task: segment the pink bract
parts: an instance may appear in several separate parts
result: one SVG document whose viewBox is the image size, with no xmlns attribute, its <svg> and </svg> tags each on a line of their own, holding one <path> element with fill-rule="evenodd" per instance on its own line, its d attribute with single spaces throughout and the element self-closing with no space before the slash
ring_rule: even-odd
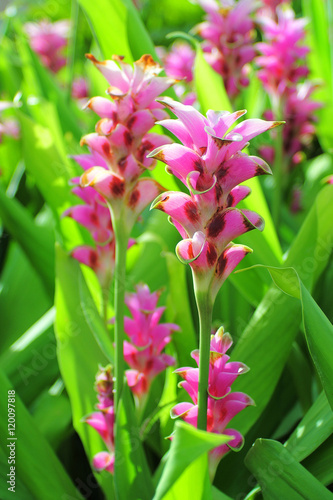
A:
<svg viewBox="0 0 333 500">
<path fill-rule="evenodd" d="M 56 73 L 66 64 L 66 58 L 62 55 L 61 50 L 67 46 L 70 28 L 70 21 L 66 20 L 62 20 L 51 24 L 48 20 L 44 20 L 38 23 L 26 23 L 24 27 L 29 39 L 32 50 L 39 55 L 43 64 L 53 72 Z"/>
<path fill-rule="evenodd" d="M 175 363 L 175 359 L 171 356 L 162 352 L 165 347 L 171 340 L 172 333 L 179 330 L 179 326 L 172 323 L 160 323 L 161 317 L 166 307 L 157 307 L 157 303 L 159 298 L 159 292 L 155 292 L 151 293 L 147 285 L 137 285 L 135 293 L 128 293 L 125 297 L 125 302 L 133 318 L 124 317 L 124 329 L 130 341 L 124 341 L 124 359 L 130 367 L 126 372 L 127 381 L 130 388 L 139 401 L 144 399 L 148 392 L 152 381 L 157 374 Z"/>
<path fill-rule="evenodd" d="M 241 88 L 249 85 L 248 72 L 248 64 L 252 61 L 255 56 L 255 52 L 253 44 L 254 40 L 254 24 L 250 16 L 258 6 L 255 0 L 226 1 L 214 0 L 195 0 L 206 11 L 205 22 L 196 26 L 195 31 L 204 39 L 203 48 L 206 59 L 216 72 L 218 72 L 223 78 L 226 90 L 228 94 L 231 98 L 236 96 L 240 92 Z"/>
<path fill-rule="evenodd" d="M 192 107 L 175 102 L 166 97 L 161 101 L 177 116 L 177 120 L 165 120 L 160 123 L 177 137 L 182 144 L 169 144 L 159 147 L 149 155 L 167 164 L 167 170 L 181 180 L 189 190 L 190 194 L 179 192 L 168 192 L 161 194 L 151 206 L 167 213 L 184 240 L 178 244 L 176 251 L 181 261 L 190 263 L 197 289 L 208 292 L 213 302 L 219 289 L 226 278 L 251 249 L 242 245 L 235 245 L 232 240 L 246 232 L 256 228 L 262 230 L 264 226 L 262 218 L 254 212 L 247 210 L 240 211 L 235 206 L 250 193 L 250 189 L 239 184 L 255 176 L 270 174 L 270 169 L 266 162 L 255 156 L 249 156 L 241 151 L 253 137 L 275 127 L 281 123 L 256 119 L 245 120 L 229 131 L 230 127 L 247 112 L 245 110 L 232 113 L 222 111 L 218 112 L 210 110 L 205 117 Z"/>
<path fill-rule="evenodd" d="M 229 362 L 229 357 L 226 353 L 233 343 L 229 334 L 224 332 L 222 326 L 215 334 L 211 336 L 208 390 L 207 423 L 207 431 L 219 434 L 229 435 L 232 439 L 226 444 L 216 448 L 209 453 L 209 465 L 211 476 L 214 476 L 217 466 L 222 457 L 231 449 L 238 450 L 243 446 L 243 436 L 236 430 L 227 427 L 230 421 L 241 411 L 247 407 L 254 404 L 253 400 L 245 394 L 240 392 L 232 392 L 231 386 L 238 376 L 247 372 L 249 368 L 241 362 Z M 190 403 L 178 403 L 171 411 L 172 418 L 179 417 L 191 425 L 197 427 L 198 405 L 198 389 L 199 369 L 186 367 L 177 369 L 175 373 L 179 374 L 184 380 L 178 385 L 187 391 L 194 404 Z M 195 350 L 190 354 L 199 365 L 199 351 Z"/>
</svg>

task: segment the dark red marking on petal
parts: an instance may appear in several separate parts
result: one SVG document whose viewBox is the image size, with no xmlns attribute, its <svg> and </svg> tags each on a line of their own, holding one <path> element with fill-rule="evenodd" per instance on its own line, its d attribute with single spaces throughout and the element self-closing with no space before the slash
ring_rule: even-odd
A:
<svg viewBox="0 0 333 500">
<path fill-rule="evenodd" d="M 194 223 L 199 221 L 199 215 L 198 210 L 196 204 L 192 201 L 188 201 L 184 206 L 184 210 L 186 215 L 190 221 Z"/>
<path fill-rule="evenodd" d="M 121 197 L 124 193 L 125 189 L 124 182 L 123 180 L 118 178 L 119 177 L 113 177 L 110 183 L 110 190 L 113 196 L 117 197 Z"/>
<path fill-rule="evenodd" d="M 102 146 L 103 153 L 108 157 L 112 156 L 111 155 L 111 149 L 109 143 L 105 142 L 104 142 Z"/>
<path fill-rule="evenodd" d="M 99 222 L 97 214 L 94 212 L 93 211 L 90 215 L 90 217 L 91 221 L 95 224 L 99 224 L 97 223 Z"/>
<path fill-rule="evenodd" d="M 224 228 L 225 224 L 225 220 L 224 213 L 218 213 L 218 214 L 213 216 L 213 217 L 209 223 L 207 228 L 208 230 L 208 237 L 216 238 L 221 232 Z"/>
<path fill-rule="evenodd" d="M 219 167 L 216 173 L 216 175 L 219 181 L 220 180 L 224 178 L 224 177 L 228 175 L 228 168 L 225 168 L 224 163 L 222 163 Z"/>
<path fill-rule="evenodd" d="M 97 267 L 98 261 L 98 257 L 96 252 L 92 250 L 89 255 L 89 261 L 91 268 L 96 269 Z"/>
<path fill-rule="evenodd" d="M 148 141 L 142 143 L 138 150 L 137 156 L 138 160 L 142 163 L 145 157 L 145 153 L 149 151 L 153 150 L 154 146 Z M 157 153 L 159 154 L 155 157 L 158 159 L 162 161 L 163 161 L 162 154 L 163 153 Z"/>
<path fill-rule="evenodd" d="M 227 198 L 227 206 L 230 207 L 233 205 L 234 199 L 233 195 L 230 192 Z"/>
<path fill-rule="evenodd" d="M 216 269 L 216 273 L 218 276 L 222 276 L 227 264 L 227 259 L 225 256 L 225 252 L 223 252 L 220 256 L 217 262 Z"/>
<path fill-rule="evenodd" d="M 129 206 L 133 209 L 138 202 L 140 198 L 140 194 L 139 190 L 136 189 L 131 193 L 129 201 Z"/>
<path fill-rule="evenodd" d="M 131 146 L 133 142 L 133 138 L 129 131 L 127 129 L 124 134 L 124 138 L 125 144 L 127 147 Z"/>
<path fill-rule="evenodd" d="M 131 129 L 136 121 L 137 117 L 135 115 L 130 118 L 129 119 L 127 123 L 128 130 L 129 129 Z"/>
<path fill-rule="evenodd" d="M 212 243 L 210 243 L 208 244 L 207 255 L 207 262 L 210 267 L 212 267 L 213 266 L 215 262 L 217 257 L 217 253 L 215 247 Z"/>
<path fill-rule="evenodd" d="M 118 162 L 118 166 L 121 172 L 122 170 L 122 172 L 126 169 L 127 163 L 127 157 L 125 157 L 121 158 Z"/>
<path fill-rule="evenodd" d="M 195 160 L 194 163 L 195 166 L 197 171 L 199 171 L 201 174 L 203 171 L 203 166 L 201 160 L 197 159 L 199 160 Z"/>
<path fill-rule="evenodd" d="M 243 224 L 246 229 L 246 231 L 249 231 L 254 229 L 254 224 L 249 221 L 245 216 L 243 219 Z"/>
<path fill-rule="evenodd" d="M 255 172 L 255 176 L 259 176 L 268 174 L 264 168 L 258 165 L 256 168 Z"/>
</svg>

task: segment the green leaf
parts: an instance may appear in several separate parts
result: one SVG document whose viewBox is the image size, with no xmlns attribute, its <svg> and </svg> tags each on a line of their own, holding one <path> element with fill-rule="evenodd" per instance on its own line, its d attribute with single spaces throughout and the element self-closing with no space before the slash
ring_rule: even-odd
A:
<svg viewBox="0 0 333 500">
<path fill-rule="evenodd" d="M 298 425 L 285 444 L 286 449 L 290 452 L 296 460 L 301 461 L 304 459 L 319 447 L 333 432 L 333 413 L 326 396 L 323 391 L 318 397 L 312 406 Z"/>
<path fill-rule="evenodd" d="M 162 500 L 167 492 L 171 489 L 173 485 L 190 464 L 202 455 L 214 448 L 228 442 L 231 437 L 198 430 L 182 421 L 178 420 L 175 424 L 175 431 L 166 464 L 156 490 L 153 500 Z"/>
<path fill-rule="evenodd" d="M 0 313 L 2 330 L 7 334 L 0 336 L 0 340 L 1 350 L 4 350 L 12 344 L 52 306 L 50 297 L 46 292 L 40 277 L 31 265 L 25 254 L 15 242 L 10 243 L 4 268 L 1 275 L 0 288 Z M 15 311 L 21 311 L 17 315 Z"/>
<path fill-rule="evenodd" d="M 212 488 L 210 482 L 208 470 L 207 456 L 204 454 L 200 456 L 189 465 L 177 480 L 163 498 L 163 500 L 178 500 L 176 499 L 189 500 L 195 499 L 202 500 L 213 500 L 212 493 Z M 222 500 L 227 497 L 218 497 L 215 493 L 215 498 L 218 498 Z"/>
<path fill-rule="evenodd" d="M 109 362 L 113 364 L 114 350 L 109 333 L 106 328 L 100 315 L 97 310 L 96 305 L 92 297 L 82 274 L 79 274 L 79 283 L 80 305 L 88 326 L 91 332 L 94 336 L 104 355 L 108 358 Z"/>
<path fill-rule="evenodd" d="M 292 343 L 297 333 L 301 317 L 299 301 L 282 293 L 281 291 L 272 288 L 267 293 L 255 312 L 248 325 L 245 329 L 232 354 L 231 359 L 245 362 L 251 369 L 245 377 L 239 377 L 234 384 L 234 389 L 248 393 L 255 401 L 257 406 L 248 408 L 236 416 L 233 421 L 233 425 L 245 434 L 259 417 L 269 400 L 275 388 L 284 366 L 288 359 Z M 333 238 L 333 225 L 331 224 L 333 207 L 332 186 L 328 186 L 320 192 L 309 213 L 288 254 L 285 264 L 294 267 L 298 272 L 303 282 L 313 286 L 327 263 L 331 253 Z"/>
<path fill-rule="evenodd" d="M 194 69 L 194 80 L 195 88 L 202 112 L 205 113 L 210 109 L 217 111 L 223 110 L 232 112 L 232 107 L 225 89 L 222 77 L 212 69 L 205 59 L 201 48 L 199 44 L 196 45 L 196 55 Z"/>
<path fill-rule="evenodd" d="M 26 254 L 31 263 L 41 277 L 47 291 L 53 297 L 54 285 L 54 247 L 53 234 L 45 228 L 37 226 L 30 214 L 15 198 L 9 198 L 0 185 L 0 217 L 6 229 L 19 244 Z"/>
<path fill-rule="evenodd" d="M 315 365 L 320 377 L 329 402 L 333 409 L 333 365 L 332 361 L 333 345 L 333 326 L 320 308 L 314 300 L 300 279 L 296 271 L 292 268 L 279 269 L 277 268 L 267 267 L 276 285 L 282 290 L 293 297 L 300 299 L 302 305 L 304 328 L 309 349 Z"/>
<path fill-rule="evenodd" d="M 25 404 L 30 404 L 46 387 L 48 388 L 56 379 L 59 375 L 59 370 L 56 357 L 56 344 L 53 329 L 53 325 L 55 314 L 54 307 L 47 312 L 10 346 L 0 357 L 2 368 L 19 394 Z"/>
<path fill-rule="evenodd" d="M 86 13 L 92 26 L 104 58 L 109 59 L 115 54 L 124 56 L 127 62 L 132 62 L 133 58 L 129 44 L 127 30 L 127 9 L 123 2 L 119 0 L 114 0 L 111 2 L 108 0 L 95 0 L 95 3 L 88 0 L 79 0 L 80 4 Z M 112 29 L 110 29 L 110 20 L 112 20 Z"/>
<path fill-rule="evenodd" d="M 313 453 L 303 461 L 302 465 L 321 482 L 326 486 L 332 484 L 333 480 L 332 455 L 333 457 L 333 434 Z"/>
<path fill-rule="evenodd" d="M 27 171 L 32 175 L 36 183 L 44 198 L 52 210 L 55 217 L 55 221 L 58 229 L 61 233 L 68 247 L 72 248 L 75 245 L 81 244 L 88 239 L 83 236 L 89 234 L 80 228 L 77 223 L 69 218 L 59 220 L 65 209 L 78 203 L 77 198 L 71 193 L 70 188 L 69 181 L 77 172 L 69 163 L 69 161 L 64 152 L 57 147 L 56 140 L 50 129 L 44 127 L 33 121 L 27 116 L 20 113 L 24 158 Z"/>
<path fill-rule="evenodd" d="M 140 437 L 133 404 L 132 397 L 127 385 L 125 383 L 117 414 L 116 423 L 115 465 L 115 476 L 114 476 L 116 495 L 118 500 L 126 500 L 132 498 L 136 498 L 139 500 L 151 500 L 154 491 L 149 468 L 145 456 Z"/>
<path fill-rule="evenodd" d="M 82 311 L 79 290 L 79 277 L 81 273 L 79 264 L 65 253 L 58 245 L 56 251 L 56 293 L 55 297 L 56 313 L 55 327 L 58 346 L 58 358 L 60 370 L 70 399 L 73 416 L 73 425 L 80 437 L 90 461 L 96 453 L 105 449 L 103 441 L 95 430 L 83 422 L 82 418 L 93 412 L 97 399 L 94 389 L 95 376 L 97 372 L 99 364 L 106 365 L 108 360 L 102 352 L 86 321 Z M 113 480 L 110 474 L 96 476 L 109 500 L 113 499 Z"/>
<path fill-rule="evenodd" d="M 8 444 L 14 442 L 16 447 L 16 454 L 15 469 L 17 483 L 15 492 L 19 498 L 39 500 L 52 500 L 56 498 L 64 498 L 65 494 L 77 500 L 82 499 L 62 465 L 44 436 L 40 433 L 36 424 L 18 396 L 16 395 L 15 407 L 16 423 L 15 436 L 17 440 L 9 441 L 7 418 L 1 418 L 0 425 L 2 439 L 0 447 L 2 457 L 7 456 L 7 461 L 0 460 L 1 477 L 7 477 L 10 465 L 8 463 L 9 451 Z M 0 370 L 0 385 L 1 389 L 0 410 L 2 416 L 8 415 L 8 390 L 12 390 L 12 385 Z M 6 486 L 1 486 L 1 498 L 7 498 L 8 491 Z"/>
<path fill-rule="evenodd" d="M 179 366 L 188 366 L 191 361 L 190 351 L 196 349 L 197 343 L 192 317 L 187 289 L 186 276 L 186 268 L 172 252 L 165 253 L 169 277 L 169 294 L 166 312 L 168 322 L 177 323 L 180 327 L 182 331 L 173 333 L 173 341 L 176 347 Z"/>
<path fill-rule="evenodd" d="M 320 498 L 324 500 L 332 499 L 333 495 L 313 476 L 293 458 L 291 454 L 284 448 L 282 444 L 272 440 L 258 439 L 247 455 L 245 461 L 246 465 L 256 478 L 261 487 L 263 498 L 269 500 L 279 500 L 283 499 L 294 500 L 312 500 L 316 498 Z"/>
</svg>

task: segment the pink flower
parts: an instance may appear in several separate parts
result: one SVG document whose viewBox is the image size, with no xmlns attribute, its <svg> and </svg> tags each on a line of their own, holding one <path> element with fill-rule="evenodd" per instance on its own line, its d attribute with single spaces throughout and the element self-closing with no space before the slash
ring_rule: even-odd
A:
<svg viewBox="0 0 333 500">
<path fill-rule="evenodd" d="M 81 101 L 82 100 L 88 97 L 88 93 L 89 94 L 87 81 L 82 77 L 78 77 L 73 80 L 71 94 L 73 98 Z"/>
<path fill-rule="evenodd" d="M 101 97 L 92 98 L 87 106 L 102 118 L 96 125 L 96 132 L 83 137 L 80 145 L 87 145 L 91 155 L 85 155 L 84 161 L 86 166 L 92 166 L 81 177 L 81 187 L 91 186 L 106 200 L 115 218 L 122 217 L 129 233 L 140 212 L 164 189 L 150 177 L 139 178 L 141 174 L 155 166 L 155 161 L 147 157 L 147 153 L 156 147 L 166 142 L 170 142 L 167 137 L 148 132 L 154 126 L 156 119 L 164 119 L 167 115 L 161 105 L 154 101 L 156 97 L 175 82 L 171 78 L 157 76 L 163 69 L 148 55 L 142 56 L 140 60 L 134 63 L 134 68 L 118 57 L 100 63 L 92 55 L 87 56 L 105 77 L 110 85 L 107 92 L 112 100 Z"/>
<path fill-rule="evenodd" d="M 224 333 L 223 326 L 215 334 L 211 336 L 208 390 L 207 421 L 207 432 L 228 435 L 232 438 L 228 443 L 216 448 L 209 453 L 209 465 L 211 476 L 214 477 L 217 466 L 222 457 L 231 449 L 238 450 L 243 446 L 243 437 L 237 430 L 226 428 L 231 420 L 241 411 L 248 406 L 254 404 L 253 400 L 244 393 L 232 392 L 231 386 L 238 376 L 247 372 L 249 367 L 240 362 L 229 362 L 229 357 L 226 353 L 233 343 L 229 333 Z M 194 404 L 188 403 L 179 403 L 171 409 L 171 418 L 178 417 L 197 428 L 198 405 L 198 390 L 199 368 L 186 367 L 175 370 L 184 380 L 178 385 L 186 390 Z M 190 354 L 199 365 L 199 351 L 195 350 Z"/>
<path fill-rule="evenodd" d="M 127 383 L 140 402 L 148 392 L 152 381 L 154 377 L 169 366 L 171 366 L 176 362 L 173 357 L 162 352 L 164 348 L 171 340 L 171 334 L 175 331 L 179 331 L 179 326 L 171 323 L 160 323 L 161 317 L 166 307 L 157 307 L 157 303 L 159 298 L 159 292 L 155 292 L 151 293 L 147 285 L 138 285 L 136 288 L 136 293 L 128 293 L 125 298 L 125 302 L 133 318 L 124 317 L 124 329 L 130 340 L 124 342 L 124 359 L 131 368 L 126 371 Z"/>
<path fill-rule="evenodd" d="M 93 466 L 96 471 L 101 472 L 102 470 L 106 470 L 113 474 L 115 457 L 114 452 L 114 422 L 115 420 L 113 394 L 113 382 L 111 365 L 106 367 L 107 368 L 99 367 L 99 371 L 96 377 L 96 382 L 95 387 L 98 394 L 99 403 L 96 405 L 99 411 L 93 413 L 85 418 L 84 421 L 98 432 L 102 438 L 108 450 L 109 451 L 102 451 L 95 455 L 93 459 Z"/>
<path fill-rule="evenodd" d="M 190 191 L 190 195 L 180 192 L 165 192 L 152 203 L 152 208 L 157 208 L 167 213 L 183 238 L 176 248 L 179 259 L 191 265 L 197 289 L 208 292 L 213 302 L 220 287 L 230 273 L 251 249 L 242 245 L 235 245 L 232 240 L 246 232 L 256 228 L 262 230 L 264 226 L 262 218 L 254 212 L 247 210 L 240 211 L 235 206 L 250 193 L 250 189 L 239 184 L 255 176 L 270 174 L 269 166 L 259 157 L 249 156 L 241 151 L 253 137 L 277 126 L 281 122 L 272 122 L 256 119 L 245 120 L 228 132 L 237 119 L 244 115 L 246 111 L 224 112 L 208 111 L 206 118 L 193 108 L 165 98 L 161 101 L 177 116 L 178 120 L 165 120 L 160 123 L 177 137 L 183 144 L 169 144 L 159 147 L 149 155 L 166 163 L 168 171 L 181 180 Z"/>
<path fill-rule="evenodd" d="M 255 51 L 253 46 L 254 36 L 254 24 L 249 15 L 257 8 L 257 2 L 254 0 L 241 0 L 237 2 L 233 0 L 224 1 L 216 0 L 196 0 L 199 5 L 206 11 L 205 21 L 196 27 L 196 32 L 204 39 L 203 48 L 207 61 L 223 78 L 226 90 L 230 97 L 235 97 L 243 87 L 248 85 L 248 64 L 252 61 L 255 56 Z"/>
<path fill-rule="evenodd" d="M 288 86 L 296 84 L 300 79 L 307 76 L 309 71 L 305 63 L 305 56 L 310 50 L 301 43 L 305 36 L 305 28 L 307 21 L 303 18 L 295 19 L 295 14 L 291 7 L 286 4 L 276 7 L 277 19 L 275 22 L 270 16 L 264 16 L 258 17 L 258 21 L 263 31 L 263 37 L 265 41 L 256 44 L 257 49 L 262 55 L 256 58 L 257 65 L 261 68 L 258 73 L 258 76 L 269 93 L 280 95 L 285 91 Z"/>
<path fill-rule="evenodd" d="M 165 63 L 164 65 L 166 74 L 172 78 L 177 80 L 181 80 L 185 79 L 189 84 L 193 79 L 193 69 L 195 57 L 195 52 L 188 43 L 184 42 L 177 42 L 172 45 L 171 50 L 167 54 L 165 58 Z"/>
<path fill-rule="evenodd" d="M 70 21 L 66 20 L 62 20 L 51 24 L 48 20 L 44 20 L 38 23 L 32 23 L 32 22 L 25 24 L 25 30 L 30 40 L 30 44 L 33 51 L 39 55 L 43 64 L 54 73 L 57 73 L 66 63 L 66 58 L 61 54 L 61 50 L 67 46 L 70 28 Z"/>
</svg>

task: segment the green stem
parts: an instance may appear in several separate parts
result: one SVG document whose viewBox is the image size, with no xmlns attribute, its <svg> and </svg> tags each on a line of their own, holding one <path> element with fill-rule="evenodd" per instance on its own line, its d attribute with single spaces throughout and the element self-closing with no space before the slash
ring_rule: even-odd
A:
<svg viewBox="0 0 333 500">
<path fill-rule="evenodd" d="M 116 241 L 115 270 L 114 283 L 114 299 L 115 321 L 115 405 L 115 411 L 117 411 L 123 387 L 124 371 L 124 358 L 123 353 L 124 331 L 124 309 L 126 270 L 126 254 L 128 243 L 128 235 L 124 229 L 126 227 L 121 218 L 118 220 L 114 220 L 113 223 Z"/>
<path fill-rule="evenodd" d="M 70 102 L 71 96 L 72 86 L 74 78 L 74 69 L 76 49 L 76 44 L 78 25 L 79 5 L 78 0 L 72 0 L 71 13 L 72 35 L 69 42 L 68 53 L 68 64 L 69 72 L 68 76 L 67 97 L 67 101 Z"/>
<path fill-rule="evenodd" d="M 199 375 L 198 398 L 198 413 L 197 428 L 203 430 L 207 430 L 207 410 L 208 388 L 209 367 L 210 361 L 210 344 L 212 321 L 212 312 L 213 306 L 208 293 L 196 291 L 196 300 L 198 309 L 199 319 Z"/>
</svg>

